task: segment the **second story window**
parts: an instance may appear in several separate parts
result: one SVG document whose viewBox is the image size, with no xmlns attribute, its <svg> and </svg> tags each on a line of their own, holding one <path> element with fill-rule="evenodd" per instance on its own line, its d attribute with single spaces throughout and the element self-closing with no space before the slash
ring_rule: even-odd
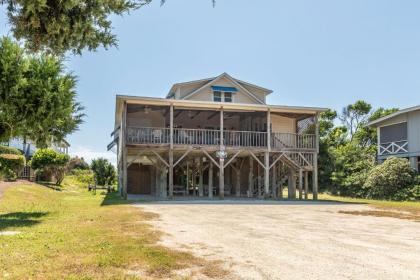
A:
<svg viewBox="0 0 420 280">
<path fill-rule="evenodd" d="M 232 92 L 224 92 L 224 102 L 232 102 Z"/>
<path fill-rule="evenodd" d="M 237 92 L 238 91 L 235 87 L 217 86 L 212 86 L 213 92 L 213 101 L 216 102 L 225 102 L 232 103 L 233 101 L 233 93 Z"/>
<path fill-rule="evenodd" d="M 230 102 L 230 104 L 233 100 L 232 96 L 232 92 L 214 91 L 213 92 L 213 101 L 216 102 Z"/>
<path fill-rule="evenodd" d="M 214 91 L 213 94 L 213 101 L 216 102 L 222 102 L 222 92 L 220 91 Z"/>
</svg>

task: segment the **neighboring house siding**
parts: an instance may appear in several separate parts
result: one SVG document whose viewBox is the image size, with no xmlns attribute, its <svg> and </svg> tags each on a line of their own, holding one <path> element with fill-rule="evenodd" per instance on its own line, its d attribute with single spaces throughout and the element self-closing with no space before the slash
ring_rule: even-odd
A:
<svg viewBox="0 0 420 280">
<path fill-rule="evenodd" d="M 407 119 L 407 114 L 402 114 L 404 115 L 400 115 L 385 121 L 380 124 L 380 127 L 394 124 L 398 123 L 407 122 L 408 118 Z"/>
<path fill-rule="evenodd" d="M 408 138 L 409 152 L 412 153 L 420 153 L 420 111 L 416 111 L 414 112 L 410 112 L 408 115 Z"/>
</svg>

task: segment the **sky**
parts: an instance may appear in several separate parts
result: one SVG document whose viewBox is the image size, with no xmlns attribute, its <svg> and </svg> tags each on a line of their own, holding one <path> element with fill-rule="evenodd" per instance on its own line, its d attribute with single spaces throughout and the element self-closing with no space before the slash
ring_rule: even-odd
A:
<svg viewBox="0 0 420 280">
<path fill-rule="evenodd" d="M 68 137 L 71 146 L 70 154 L 84 156 L 88 160 L 98 157 L 106 157 L 115 163 L 116 155 L 106 151 L 106 146 L 112 140 L 109 134 L 113 131 L 116 94 L 164 97 L 173 83 L 212 77 L 226 72 L 234 77 L 274 90 L 266 102 L 271 104 L 327 107 L 340 111 L 346 105 L 361 99 L 370 103 L 375 107 L 410 107 L 420 104 L 420 0 L 397 1 L 393 0 L 295 0 L 291 1 L 273 0 L 246 1 L 242 0 L 218 0 L 213 8 L 210 0 L 167 0 L 165 5 L 160 6 L 160 1 L 154 1 L 149 5 L 122 17 L 112 16 L 114 31 L 119 41 L 118 48 L 93 52 L 86 51 L 80 56 L 66 55 L 67 69 L 78 76 L 78 99 L 86 108 L 87 118 L 79 130 Z M 0 11 L 0 35 L 9 35 L 3 7 Z"/>
</svg>

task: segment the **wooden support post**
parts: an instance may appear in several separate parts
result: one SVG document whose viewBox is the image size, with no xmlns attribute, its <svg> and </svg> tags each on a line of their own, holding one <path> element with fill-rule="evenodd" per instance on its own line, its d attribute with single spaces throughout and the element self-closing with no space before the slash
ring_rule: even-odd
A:
<svg viewBox="0 0 420 280">
<path fill-rule="evenodd" d="M 283 163 L 284 162 L 280 162 L 278 169 L 279 169 L 279 173 L 280 177 L 279 180 L 279 184 L 277 193 L 278 193 L 280 199 L 283 199 L 283 183 L 284 183 L 283 179 L 284 175 L 281 171 L 285 168 L 282 167 L 284 166 Z"/>
<path fill-rule="evenodd" d="M 121 138 L 122 146 L 122 154 L 123 152 L 122 159 L 122 175 L 123 173 L 122 180 L 123 184 L 122 189 L 122 194 L 124 199 L 127 199 L 127 187 L 128 189 L 127 182 L 127 157 L 126 136 L 126 128 L 127 108 L 127 104 L 128 103 L 124 102 L 122 121 L 122 129 L 121 127 L 122 133 L 122 140 Z"/>
<path fill-rule="evenodd" d="M 173 175 L 174 171 L 173 152 L 173 138 L 174 118 L 174 107 L 172 103 L 170 106 L 170 141 L 169 160 L 168 173 L 169 179 L 168 177 L 169 189 L 169 198 L 173 198 L 173 191 L 174 187 L 173 180 L 174 176 Z"/>
<path fill-rule="evenodd" d="M 123 176 L 123 198 L 126 199 L 127 199 L 127 188 L 128 190 L 127 181 L 127 149 L 125 145 L 124 145 L 122 149 L 123 151 L 123 159 L 122 157 L 123 162 L 122 166 Z"/>
<path fill-rule="evenodd" d="M 224 199 L 224 158 L 220 157 L 219 160 L 219 195 L 220 199 Z M 220 151 L 223 151 L 224 149 L 224 123 L 223 107 L 221 107 L 220 114 Z"/>
<path fill-rule="evenodd" d="M 269 197 L 269 170 L 270 172 L 269 165 L 269 153 L 267 150 L 264 155 L 265 162 L 264 173 L 264 197 L 267 198 Z"/>
<path fill-rule="evenodd" d="M 189 162 L 187 158 L 186 173 L 186 188 L 185 195 L 188 196 L 189 194 L 189 172 L 190 174 L 189 166 Z"/>
<path fill-rule="evenodd" d="M 262 193 L 262 182 L 261 169 L 261 165 L 259 164 L 257 164 L 257 183 L 258 195 L 256 196 L 261 197 Z"/>
<path fill-rule="evenodd" d="M 238 159 L 236 165 L 236 171 L 235 169 L 236 175 L 236 196 L 239 197 L 240 195 L 240 180 L 241 165 Z"/>
<path fill-rule="evenodd" d="M 203 197 L 204 193 L 203 184 L 203 158 L 204 157 L 200 156 L 199 161 L 199 196 L 202 197 Z"/>
<path fill-rule="evenodd" d="M 296 183 L 293 169 L 290 168 L 289 170 L 288 181 L 288 197 L 289 199 L 293 199 L 296 198 Z"/>
<path fill-rule="evenodd" d="M 253 167 L 254 165 L 253 158 L 251 155 L 249 158 L 249 167 L 248 186 L 248 197 L 252 197 L 253 195 L 253 186 L 254 188 L 253 182 L 254 178 L 253 173 Z"/>
<path fill-rule="evenodd" d="M 317 157 L 317 153 L 314 153 L 314 160 L 313 175 L 312 179 L 313 183 L 313 200 L 317 200 L 318 198 L 318 166 Z"/>
<path fill-rule="evenodd" d="M 301 169 L 299 169 L 299 198 L 300 200 L 304 197 L 302 195 L 303 185 L 303 170 Z"/>
<path fill-rule="evenodd" d="M 209 164 L 208 181 L 208 196 L 209 198 L 213 198 L 213 164 L 210 160 Z"/>
<path fill-rule="evenodd" d="M 277 165 L 274 165 L 272 168 L 272 196 L 273 198 L 277 198 L 278 194 L 277 185 Z"/>
<path fill-rule="evenodd" d="M 267 150 L 270 151 L 271 151 L 271 114 L 270 109 L 268 109 L 267 114 Z"/>
<path fill-rule="evenodd" d="M 195 160 L 193 157 L 192 161 L 191 172 L 191 178 L 192 194 L 194 196 L 196 196 L 196 177 L 195 166 L 196 168 L 195 164 Z"/>
<path fill-rule="evenodd" d="M 305 180 L 304 178 L 305 182 L 304 185 L 305 193 L 304 197 L 307 201 L 308 197 L 308 188 L 309 190 L 308 185 L 309 182 L 308 177 L 308 171 L 305 171 L 305 176 L 304 174 Z"/>
</svg>

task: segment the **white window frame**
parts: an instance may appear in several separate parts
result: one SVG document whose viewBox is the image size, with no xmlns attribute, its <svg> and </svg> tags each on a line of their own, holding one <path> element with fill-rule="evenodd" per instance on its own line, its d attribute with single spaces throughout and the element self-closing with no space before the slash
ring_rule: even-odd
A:
<svg viewBox="0 0 420 280">
<path fill-rule="evenodd" d="M 225 93 L 230 93 L 231 97 L 231 101 L 226 103 L 234 103 L 234 96 L 233 92 L 229 91 L 223 91 L 217 90 L 213 90 L 213 102 L 226 102 L 225 95 Z M 215 92 L 220 92 L 221 101 L 215 101 Z"/>
</svg>

